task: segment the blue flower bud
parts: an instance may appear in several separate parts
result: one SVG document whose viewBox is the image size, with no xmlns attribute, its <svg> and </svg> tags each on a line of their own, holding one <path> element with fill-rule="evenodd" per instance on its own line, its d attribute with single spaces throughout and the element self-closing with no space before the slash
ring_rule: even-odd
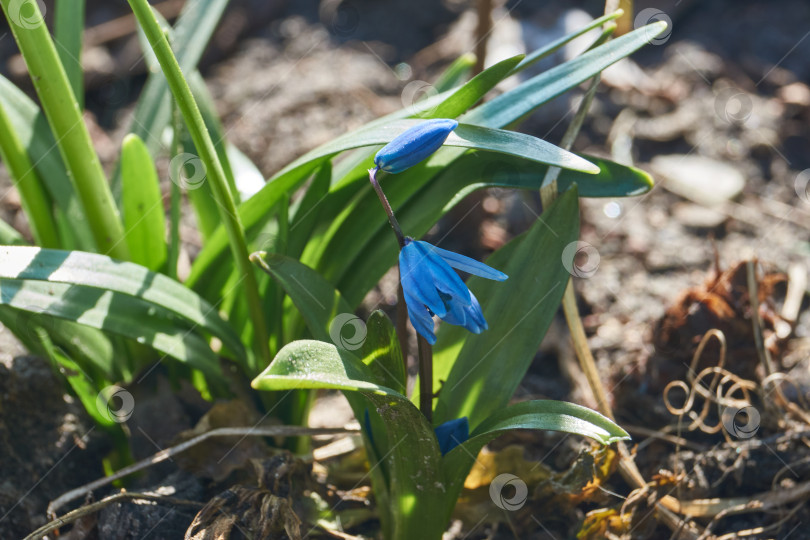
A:
<svg viewBox="0 0 810 540">
<path fill-rule="evenodd" d="M 408 129 L 396 137 L 375 155 L 374 162 L 379 169 L 391 173 L 399 173 L 420 162 L 440 148 L 449 135 L 458 125 L 457 121 L 450 119 L 435 119 L 422 122 Z"/>
<path fill-rule="evenodd" d="M 434 431 L 440 448 L 441 454 L 445 455 L 458 445 L 463 443 L 469 439 L 469 424 L 467 416 L 461 418 L 448 421 L 436 427 Z"/>
</svg>

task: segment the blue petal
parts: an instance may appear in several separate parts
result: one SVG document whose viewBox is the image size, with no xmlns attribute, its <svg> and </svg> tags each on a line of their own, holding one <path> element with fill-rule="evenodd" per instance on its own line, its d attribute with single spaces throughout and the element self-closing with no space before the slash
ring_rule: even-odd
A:
<svg viewBox="0 0 810 540">
<path fill-rule="evenodd" d="M 471 258 L 428 244 L 446 263 L 452 267 L 469 273 L 477 276 L 497 281 L 503 281 L 507 279 L 507 275 L 483 263 Z"/>
<path fill-rule="evenodd" d="M 451 296 L 453 300 L 459 301 L 465 306 L 470 304 L 469 295 L 469 290 L 455 271 L 439 256 L 433 250 L 433 246 L 427 242 L 421 241 L 414 241 L 415 247 L 423 257 L 425 265 L 428 267 L 434 279 L 435 286 L 441 291 Z M 440 317 L 444 316 L 437 313 Z"/>
<path fill-rule="evenodd" d="M 469 439 L 469 424 L 467 416 L 461 418 L 448 421 L 438 426 L 434 429 L 442 455 L 446 454 L 454 448 Z"/>
<path fill-rule="evenodd" d="M 395 138 L 375 155 L 374 161 L 378 168 L 390 173 L 396 173 L 401 172 L 425 159 L 439 149 L 449 135 L 458 125 L 457 121 L 450 119 L 434 119 L 422 122 L 406 130 Z"/>
<path fill-rule="evenodd" d="M 400 279 L 404 291 L 429 308 L 432 312 L 441 317 L 446 315 L 446 309 L 437 289 L 433 274 L 428 263 L 416 242 L 409 240 L 401 250 L 399 255 Z"/>
<path fill-rule="evenodd" d="M 471 306 L 461 306 L 457 303 L 453 304 L 449 306 L 447 315 L 441 319 L 450 324 L 460 326 L 475 334 L 479 334 L 488 327 L 483 315 L 479 302 L 472 292 L 470 292 L 471 298 Z"/>
<path fill-rule="evenodd" d="M 436 343 L 436 337 L 434 333 L 434 322 L 427 309 L 422 303 L 407 292 L 403 287 L 404 295 L 408 313 L 410 319 L 414 329 L 432 345 Z"/>
<path fill-rule="evenodd" d="M 482 310 L 478 301 L 474 294 L 470 291 L 471 299 L 471 305 L 465 308 L 466 319 L 464 327 L 473 333 L 478 334 L 488 329 L 488 325 L 483 315 Z"/>
<path fill-rule="evenodd" d="M 467 320 L 466 309 L 470 306 L 465 306 L 459 302 L 449 302 L 448 305 L 447 314 L 443 317 L 441 317 L 442 320 L 450 324 L 460 326 L 465 326 L 466 318 Z"/>
</svg>

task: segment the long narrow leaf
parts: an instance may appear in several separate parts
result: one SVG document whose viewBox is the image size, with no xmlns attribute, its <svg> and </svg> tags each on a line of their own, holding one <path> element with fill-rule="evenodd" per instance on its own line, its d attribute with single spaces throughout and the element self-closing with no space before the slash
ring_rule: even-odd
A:
<svg viewBox="0 0 810 540">
<path fill-rule="evenodd" d="M 123 238 L 123 226 L 98 157 L 63 68 L 37 2 L 25 4 L 32 12 L 31 18 L 39 23 L 24 25 L 15 20 L 18 14 L 11 13 L 10 9 L 17 9 L 11 0 L 0 0 L 41 102 L 46 117 L 56 138 L 57 146 L 75 185 L 90 227 L 100 251 L 126 261 L 129 253 Z"/>
<path fill-rule="evenodd" d="M 468 333 L 462 328 L 444 324 L 440 329 L 434 355 L 434 385 L 444 381 L 435 408 L 435 422 L 440 423 L 467 415 L 473 429 L 487 417 L 508 403 L 527 370 L 557 310 L 570 275 L 562 259 L 564 249 L 578 238 L 578 200 L 576 190 L 572 189 L 561 196 L 552 207 L 543 212 L 531 229 L 496 252 L 487 260 L 487 264 L 506 273 L 510 279 L 501 283 L 473 277 L 467 283 L 480 301 L 489 329 L 477 335 Z"/>
<path fill-rule="evenodd" d="M 173 31 L 173 44 L 178 56 L 179 67 L 186 73 L 191 73 L 198 63 L 228 3 L 228 0 L 194 0 L 186 3 Z M 162 73 L 154 73 L 148 80 L 140 96 L 129 130 L 142 138 L 153 155 L 160 146 L 160 139 L 154 134 L 161 134 L 171 120 L 171 94 L 165 78 Z M 117 174 L 113 180 L 113 188 L 116 193 L 120 193 L 120 178 Z"/>
<path fill-rule="evenodd" d="M 124 138 L 121 157 L 123 202 L 123 214 L 127 241 L 132 262 L 139 264 L 153 271 L 159 271 L 166 262 L 167 254 L 165 217 L 158 176 L 152 159 L 142 140 L 137 135 L 131 134 Z"/>
<path fill-rule="evenodd" d="M 7 79 L 0 75 L 0 101 L 3 105 L 15 132 L 25 148 L 34 167 L 45 185 L 51 199 L 56 206 L 56 220 L 65 226 L 59 228 L 61 247 L 65 249 L 80 249 L 92 252 L 95 248 L 95 241 L 84 217 L 83 210 L 59 153 L 54 151 L 56 142 L 46 119 L 38 107 L 30 98 Z"/>
<path fill-rule="evenodd" d="M 82 43 L 85 19 L 85 0 L 58 0 L 55 4 L 55 18 L 54 41 L 60 58 L 80 108 L 84 108 L 84 95 L 83 72 L 81 63 Z"/>
<path fill-rule="evenodd" d="M 164 317 L 156 317 L 154 308 L 136 298 L 112 291 L 64 283 L 45 282 L 26 279 L 0 279 L 0 303 L 20 310 L 41 313 L 65 319 L 141 342 L 164 354 L 186 363 L 215 377 L 220 375 L 218 360 L 206 342 L 185 325 L 179 325 Z"/>
<path fill-rule="evenodd" d="M 69 252 L 28 247 L 1 247 L 0 257 L 4 262 L 0 267 L 0 279 L 11 279 L 29 282 L 41 282 L 47 285 L 61 284 L 98 290 L 100 295 L 104 291 L 132 298 L 128 302 L 140 303 L 146 306 L 141 311 L 148 311 L 149 307 L 159 307 L 185 323 L 187 327 L 206 331 L 219 338 L 239 360 L 244 360 L 244 349 L 230 326 L 220 318 L 215 308 L 187 288 L 163 275 L 154 273 L 139 265 L 116 261 L 106 256 L 80 252 Z"/>
</svg>

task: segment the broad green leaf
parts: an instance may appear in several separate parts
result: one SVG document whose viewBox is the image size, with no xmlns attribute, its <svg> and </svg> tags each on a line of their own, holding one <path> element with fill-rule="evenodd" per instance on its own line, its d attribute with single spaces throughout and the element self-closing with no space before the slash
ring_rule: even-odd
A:
<svg viewBox="0 0 810 540">
<path fill-rule="evenodd" d="M 575 434 L 591 438 L 604 445 L 631 438 L 628 434 L 613 422 L 595 411 L 576 404 L 550 400 L 535 400 L 522 402 L 497 410 L 487 418 L 471 433 L 470 438 L 449 452 L 441 461 L 448 498 L 455 500 L 460 492 L 467 475 L 481 449 L 487 444 L 505 432 L 517 429 L 548 430 Z"/>
<path fill-rule="evenodd" d="M 362 360 L 370 369 L 375 378 L 375 382 L 391 388 L 404 395 L 406 392 L 407 376 L 401 350 L 394 326 L 386 314 L 380 310 L 375 310 L 369 317 L 365 327 L 364 339 L 362 343 Z M 361 328 L 356 326 L 357 331 Z"/>
<path fill-rule="evenodd" d="M 665 30 L 667 26 L 663 20 L 641 28 L 612 40 L 565 63 L 554 67 L 530 79 L 517 87 L 497 97 L 464 115 L 459 121 L 490 127 L 500 127 L 505 126 L 521 118 L 542 104 L 574 87 L 595 75 L 622 58 L 628 56 L 646 44 L 654 37 Z"/>
<path fill-rule="evenodd" d="M 375 492 L 379 486 L 389 502 L 381 510 L 386 539 L 437 538 L 446 526 L 446 518 L 456 501 L 445 496 L 440 467 L 440 452 L 433 432 L 423 415 L 401 394 L 392 389 L 372 382 L 374 377 L 370 369 L 349 351 L 324 342 L 304 340 L 291 343 L 281 350 L 271 364 L 250 385 L 259 390 L 281 390 L 326 388 L 345 391 L 357 415 L 365 404 L 352 393 L 358 392 L 364 397 L 366 406 L 374 408 L 381 421 L 373 431 L 372 437 L 376 446 L 380 447 L 380 465 L 385 467 L 389 475 L 387 489 L 375 482 Z M 383 475 L 373 476 L 379 482 L 385 481 Z M 364 423 L 363 414 L 359 419 Z"/>
<path fill-rule="evenodd" d="M 72 181 L 56 148 L 56 141 L 45 117 L 39 108 L 30 98 L 7 79 L 0 75 L 0 99 L 16 132 L 57 208 L 57 221 L 62 225 L 59 230 L 64 248 L 95 250 L 95 242 L 86 221 L 83 210 L 74 189 Z"/>
<path fill-rule="evenodd" d="M 155 272 L 159 271 L 166 262 L 167 254 L 165 216 L 158 176 L 153 162 L 148 150 L 138 135 L 130 134 L 123 140 L 121 160 L 123 217 L 127 243 L 129 248 L 131 261 Z"/>
<path fill-rule="evenodd" d="M 333 344 L 314 340 L 300 340 L 287 345 L 279 351 L 272 363 L 252 381 L 251 386 L 258 390 L 278 391 L 297 389 L 331 389 L 351 391 L 360 391 L 369 396 L 387 396 L 403 405 L 411 403 L 401 394 L 392 389 L 373 382 L 374 377 L 369 368 L 348 350 L 339 348 Z"/>
<path fill-rule="evenodd" d="M 72 287 L 96 290 L 87 296 L 112 293 L 112 298 L 124 297 L 127 305 L 138 305 L 141 312 L 148 313 L 150 309 L 161 309 L 184 322 L 187 328 L 204 330 L 219 338 L 223 343 L 240 361 L 244 360 L 245 351 L 231 327 L 219 315 L 213 306 L 179 283 L 161 274 L 154 273 L 136 264 L 116 261 L 106 256 L 88 253 L 41 249 L 33 247 L 0 247 L 0 277 L 28 282 L 41 282 L 45 287 L 66 284 L 68 293 Z M 115 314 L 122 322 L 127 320 L 127 311 Z M 138 326 L 131 321 L 131 326 Z"/>
<path fill-rule="evenodd" d="M 127 337 L 216 377 L 220 376 L 218 359 L 206 342 L 191 330 L 187 324 L 179 324 L 159 312 L 163 311 L 137 298 L 109 290 L 67 283 L 41 281 L 30 279 L 12 279 L 2 278 L 0 282 L 0 303 L 20 310 L 44 314 L 68 320 L 120 336 Z"/>
<path fill-rule="evenodd" d="M 565 193 L 539 217 L 530 230 L 512 241 L 489 257 L 487 264 L 507 274 L 509 279 L 501 283 L 472 276 L 467 283 L 481 304 L 489 329 L 476 336 L 459 327 L 443 324 L 440 329 L 434 355 L 434 385 L 438 389 L 440 380 L 444 380 L 435 409 L 434 420 L 436 424 L 467 415 L 472 429 L 493 413 L 507 404 L 526 372 L 557 310 L 570 275 L 562 260 L 563 249 L 578 238 L 579 223 L 577 191 L 572 189 Z"/>
<path fill-rule="evenodd" d="M 12 331 L 28 350 L 35 354 L 46 354 L 38 334 L 33 330 L 40 327 L 46 330 L 53 343 L 64 350 L 71 358 L 80 363 L 84 370 L 95 373 L 107 380 L 120 380 L 127 377 L 125 366 L 121 366 L 115 350 L 109 338 L 101 331 L 66 320 L 54 318 L 43 314 L 40 307 L 32 306 L 30 311 L 23 311 L 0 305 L 0 322 Z"/>
</svg>

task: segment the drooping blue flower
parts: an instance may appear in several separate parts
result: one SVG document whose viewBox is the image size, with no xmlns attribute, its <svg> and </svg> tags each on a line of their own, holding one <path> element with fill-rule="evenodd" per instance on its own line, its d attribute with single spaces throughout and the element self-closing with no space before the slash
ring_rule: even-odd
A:
<svg viewBox="0 0 810 540">
<path fill-rule="evenodd" d="M 457 121 L 450 119 L 435 119 L 422 122 L 408 129 L 396 137 L 375 155 L 374 162 L 378 169 L 391 173 L 399 173 L 420 162 L 440 148 L 449 135 L 458 125 Z"/>
<path fill-rule="evenodd" d="M 478 301 L 452 267 L 484 278 L 500 281 L 507 279 L 507 275 L 473 259 L 434 246 L 426 242 L 406 238 L 405 245 L 400 252 L 399 261 L 401 282 L 409 316 L 414 327 L 431 345 L 435 344 L 436 337 L 433 331 L 433 314 L 450 324 L 461 326 L 472 332 L 477 334 L 488 328 Z"/>
<path fill-rule="evenodd" d="M 455 447 L 469 439 L 469 424 L 467 416 L 462 418 L 451 420 L 443 423 L 436 427 L 434 431 L 438 442 L 441 453 L 443 456 L 449 452 Z"/>
</svg>

